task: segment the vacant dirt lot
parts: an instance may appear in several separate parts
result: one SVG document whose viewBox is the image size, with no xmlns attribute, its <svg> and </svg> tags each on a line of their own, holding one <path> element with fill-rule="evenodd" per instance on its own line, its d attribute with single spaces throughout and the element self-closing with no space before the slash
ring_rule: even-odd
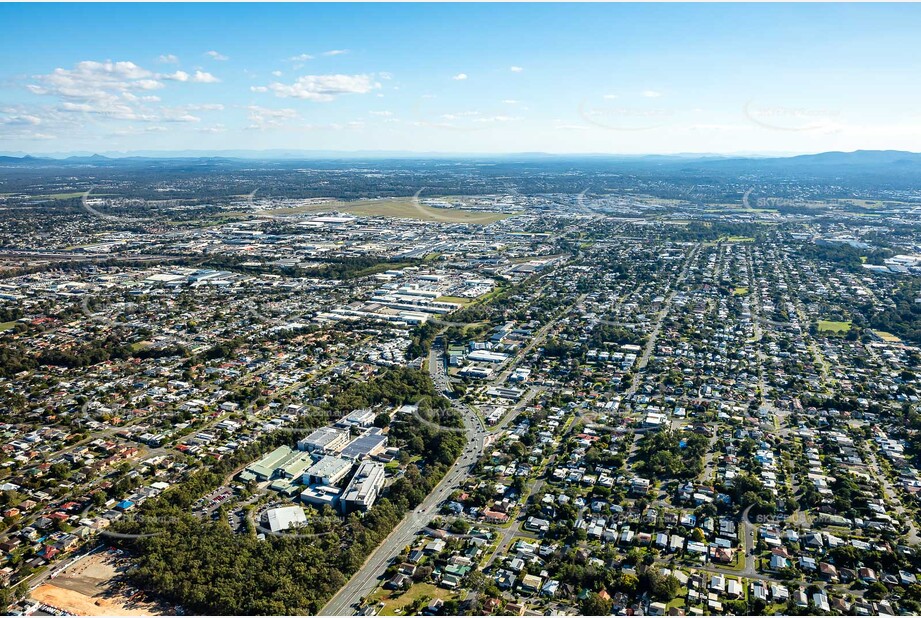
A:
<svg viewBox="0 0 921 618">
<path fill-rule="evenodd" d="M 35 600 L 77 615 L 155 616 L 165 614 L 164 608 L 144 599 L 142 594 L 122 582 L 122 573 L 130 566 L 126 560 L 109 553 L 99 553 L 82 560 L 53 579 L 34 590 L 32 596 Z"/>
</svg>

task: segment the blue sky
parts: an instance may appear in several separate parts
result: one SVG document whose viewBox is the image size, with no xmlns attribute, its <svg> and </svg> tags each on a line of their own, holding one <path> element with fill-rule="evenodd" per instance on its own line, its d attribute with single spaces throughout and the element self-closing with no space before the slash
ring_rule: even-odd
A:
<svg viewBox="0 0 921 618">
<path fill-rule="evenodd" d="M 634 153 L 717 152 L 809 152 L 871 148 L 921 149 L 921 6 L 906 4 L 662 4 L 258 4 L 1 4 L 0 21 L 6 25 L 0 44 L 0 151 L 31 152 L 211 149 L 403 150 L 453 152 L 577 152 Z"/>
</svg>

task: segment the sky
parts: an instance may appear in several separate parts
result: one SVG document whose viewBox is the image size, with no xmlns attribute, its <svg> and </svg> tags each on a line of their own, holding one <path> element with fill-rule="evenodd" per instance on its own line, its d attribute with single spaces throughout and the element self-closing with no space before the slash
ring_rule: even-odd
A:
<svg viewBox="0 0 921 618">
<path fill-rule="evenodd" d="M 468 153 L 795 153 L 864 149 L 921 149 L 921 4 L 210 4 L 0 4 L 0 151 L 23 153 L 270 149 Z"/>
</svg>

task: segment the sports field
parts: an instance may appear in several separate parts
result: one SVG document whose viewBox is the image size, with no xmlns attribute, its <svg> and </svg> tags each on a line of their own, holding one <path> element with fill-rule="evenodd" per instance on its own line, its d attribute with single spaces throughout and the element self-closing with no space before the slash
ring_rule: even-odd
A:
<svg viewBox="0 0 921 618">
<path fill-rule="evenodd" d="M 824 331 L 836 333 L 845 333 L 849 331 L 851 327 L 851 322 L 847 321 L 840 321 L 818 320 L 818 331 Z"/>
</svg>

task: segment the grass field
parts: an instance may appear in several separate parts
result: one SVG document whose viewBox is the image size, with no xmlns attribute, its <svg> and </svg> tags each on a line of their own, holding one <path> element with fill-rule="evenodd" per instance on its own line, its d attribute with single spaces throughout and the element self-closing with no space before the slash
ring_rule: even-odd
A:
<svg viewBox="0 0 921 618">
<path fill-rule="evenodd" d="M 391 198 L 387 199 L 353 201 L 349 202 L 335 201 L 292 208 L 267 210 L 263 213 L 275 216 L 281 216 L 335 210 L 357 215 L 378 216 L 458 223 L 487 224 L 509 218 L 514 214 L 435 208 L 418 203 L 409 198 Z"/>
<path fill-rule="evenodd" d="M 822 331 L 836 333 L 847 333 L 851 328 L 851 321 L 839 321 L 819 320 L 817 326 L 819 331 Z"/>
<path fill-rule="evenodd" d="M 891 333 L 884 331 L 876 330 L 872 332 L 878 336 L 878 337 L 887 342 L 897 343 L 901 341 L 899 337 Z"/>
<path fill-rule="evenodd" d="M 749 288 L 747 287 L 735 287 L 733 293 L 736 296 L 744 296 L 748 294 L 749 294 Z"/>
<path fill-rule="evenodd" d="M 6 322 L 0 323 L 0 332 L 1 332 L 12 329 L 18 323 L 15 321 L 10 321 Z"/>
<path fill-rule="evenodd" d="M 443 302 L 454 303 L 462 305 L 466 305 L 473 301 L 472 299 L 452 296 L 444 296 L 436 298 L 436 302 Z"/>
<path fill-rule="evenodd" d="M 84 192 L 73 192 L 71 193 L 63 193 L 53 194 L 46 196 L 54 199 L 68 199 L 77 198 L 83 196 Z"/>
<path fill-rule="evenodd" d="M 404 611 L 398 612 L 401 608 L 411 605 L 415 600 L 426 599 L 425 603 L 432 599 L 439 598 L 445 601 L 459 598 L 457 594 L 428 583 L 416 583 L 408 590 L 402 593 L 398 591 L 392 592 L 381 589 L 370 597 L 369 601 L 385 604 L 378 615 L 388 616 L 401 615 L 409 615 L 413 612 Z"/>
</svg>

